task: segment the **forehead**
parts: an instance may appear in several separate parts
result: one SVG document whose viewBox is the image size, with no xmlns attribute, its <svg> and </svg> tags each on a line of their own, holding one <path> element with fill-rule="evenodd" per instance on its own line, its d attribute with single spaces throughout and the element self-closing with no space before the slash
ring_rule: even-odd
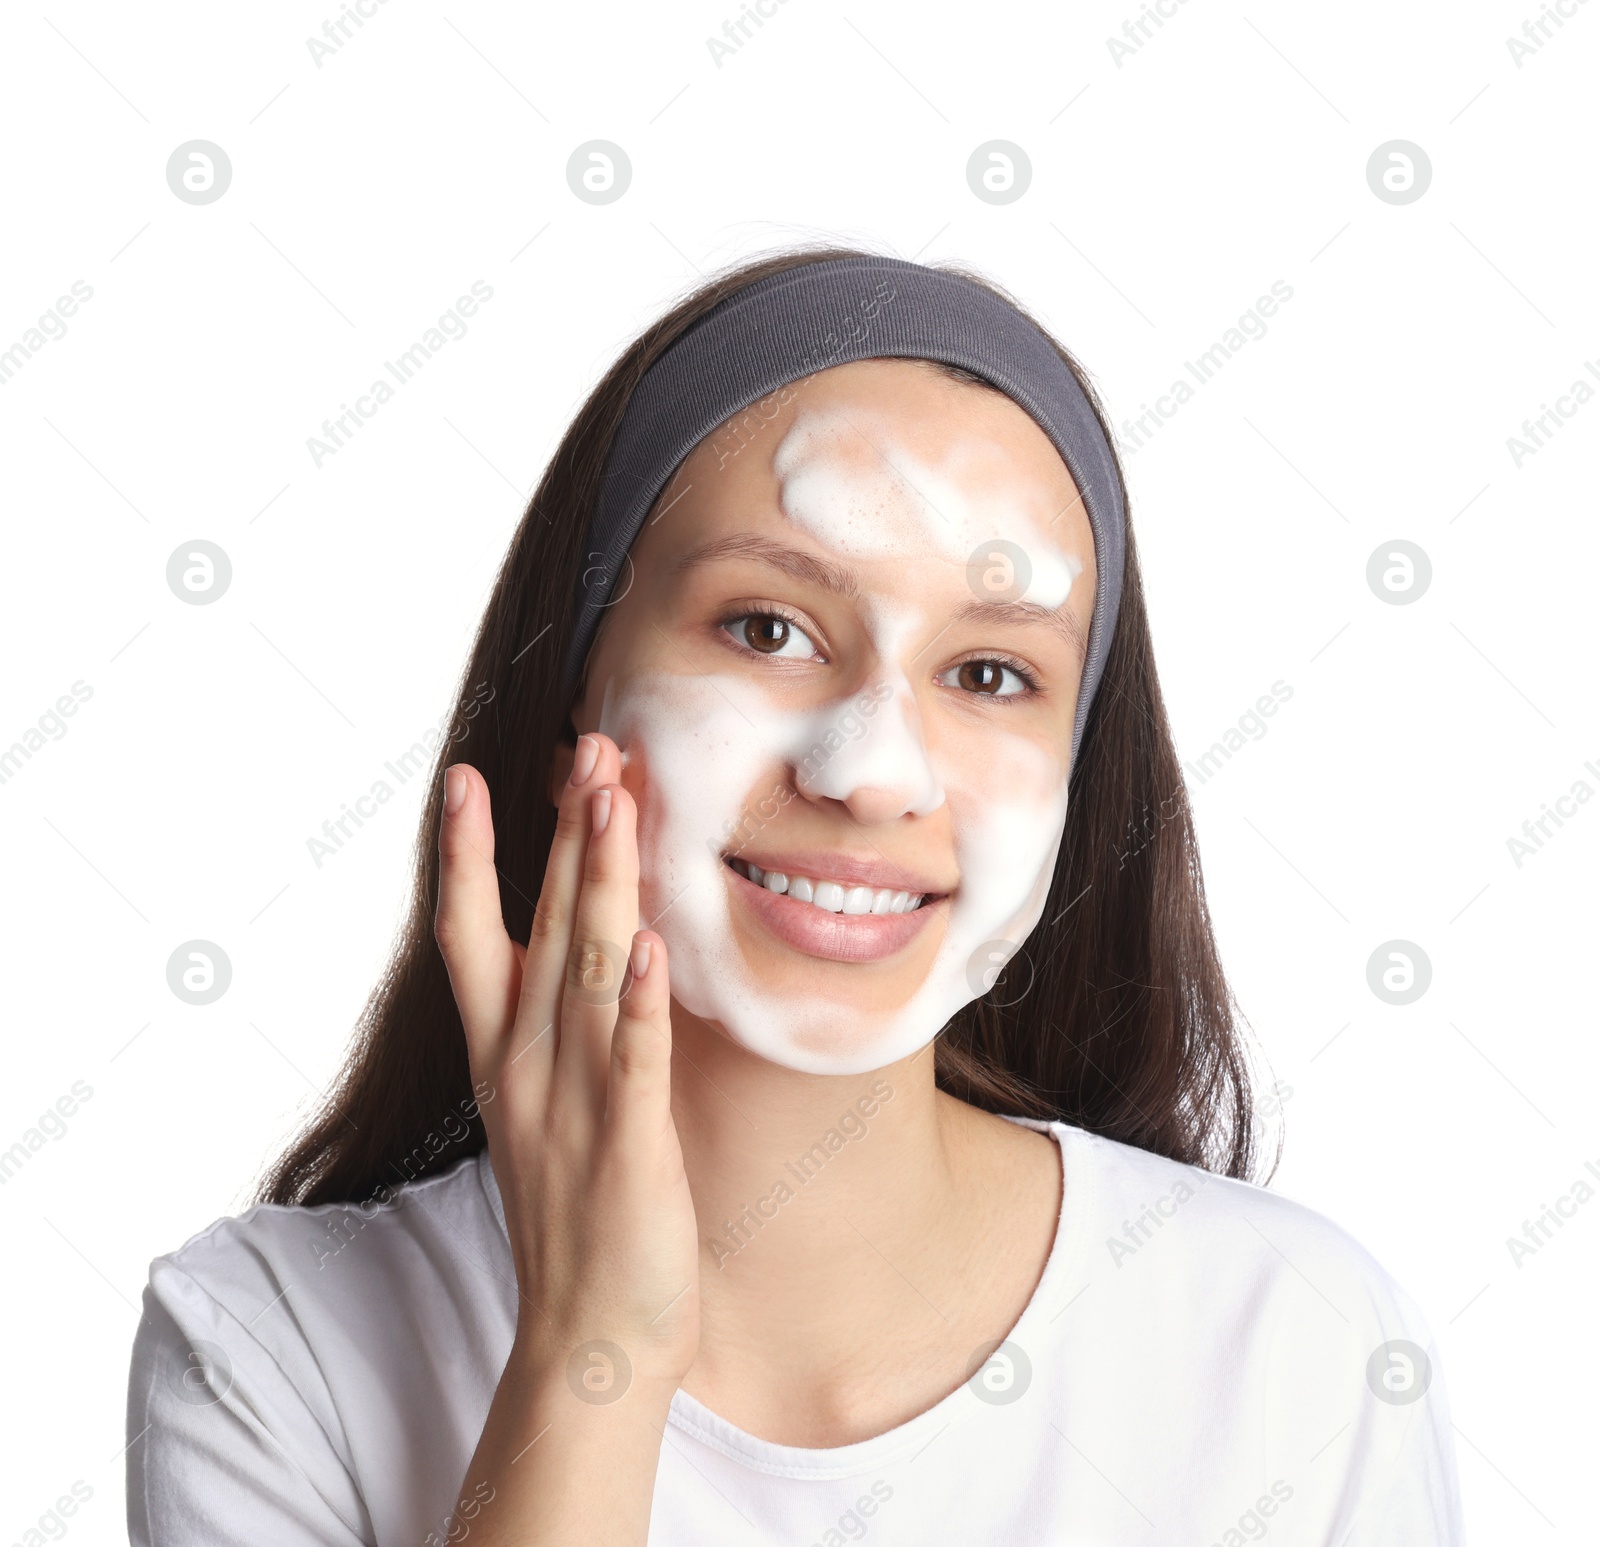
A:
<svg viewBox="0 0 1600 1547">
<path fill-rule="evenodd" d="M 1093 566 L 1093 535 L 1071 474 L 1050 440 L 1026 411 L 997 389 L 951 377 L 927 361 L 866 360 L 821 371 L 774 393 L 724 422 L 693 450 L 660 496 L 642 537 L 660 557 L 731 530 L 756 530 L 805 540 L 860 561 L 938 559 L 965 564 L 975 545 L 1000 537 L 1010 538 L 1047 563 L 1064 559 L 1085 570 Z"/>
</svg>

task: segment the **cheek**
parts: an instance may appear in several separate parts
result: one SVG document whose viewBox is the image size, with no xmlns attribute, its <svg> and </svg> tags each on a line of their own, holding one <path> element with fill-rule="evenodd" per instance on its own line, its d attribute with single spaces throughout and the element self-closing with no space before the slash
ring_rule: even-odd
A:
<svg viewBox="0 0 1600 1547">
<path fill-rule="evenodd" d="M 968 822 L 981 820 L 985 811 L 1007 808 L 1036 811 L 1042 820 L 1061 803 L 1066 783 L 1066 758 L 1053 747 L 1014 731 L 986 726 L 963 728 L 961 734 L 946 736 L 933 754 L 942 778 L 951 795 L 955 815 Z"/>
<path fill-rule="evenodd" d="M 625 739 L 609 728 L 606 733 L 614 736 L 623 752 L 624 762 L 620 781 L 634 798 L 637 812 L 637 843 L 640 857 L 641 887 L 648 886 L 660 869 L 660 856 L 663 852 L 671 808 L 661 797 L 662 775 L 659 759 L 647 738 L 635 734 Z"/>
<path fill-rule="evenodd" d="M 777 724 L 746 696 L 721 692 L 707 678 L 660 676 L 630 682 L 621 692 L 607 692 L 600 728 L 616 740 L 624 756 L 623 782 L 638 802 L 641 880 L 649 888 L 667 887 L 667 895 L 688 881 L 690 870 L 703 862 L 718 862 L 721 848 L 738 842 L 738 834 L 748 821 L 759 822 L 774 782 L 768 775 L 782 766 L 783 725 Z"/>
<path fill-rule="evenodd" d="M 1023 916 L 1043 903 L 1064 825 L 1067 799 L 1066 771 L 1058 755 L 1023 736 L 1001 733 L 964 743 L 959 753 L 946 760 L 946 786 L 962 881 L 963 915 L 992 927 Z"/>
</svg>

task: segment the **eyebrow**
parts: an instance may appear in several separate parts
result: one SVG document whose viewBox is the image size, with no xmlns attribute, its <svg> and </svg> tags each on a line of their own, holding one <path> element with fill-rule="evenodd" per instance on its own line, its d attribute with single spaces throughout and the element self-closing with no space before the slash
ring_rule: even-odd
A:
<svg viewBox="0 0 1600 1547">
<path fill-rule="evenodd" d="M 702 544 L 679 559 L 675 567 L 678 573 L 727 558 L 744 558 L 766 563 L 796 579 L 816 585 L 834 594 L 853 599 L 860 595 L 854 576 L 849 570 L 788 545 L 752 534 L 734 534 Z"/>
<path fill-rule="evenodd" d="M 985 601 L 976 598 L 953 610 L 949 624 L 969 622 L 994 626 L 1025 624 L 1042 624 L 1052 629 L 1072 647 L 1081 663 L 1087 655 L 1086 641 L 1079 619 L 1063 605 L 1060 609 L 1049 608 L 1037 603 L 1025 601 Z"/>
<path fill-rule="evenodd" d="M 705 543 L 681 557 L 674 566 L 677 573 L 732 557 L 766 563 L 786 574 L 848 599 L 859 599 L 859 588 L 851 571 L 781 542 L 751 534 L 734 534 Z M 945 627 L 964 622 L 993 626 L 1042 624 L 1052 629 L 1073 648 L 1081 662 L 1088 649 L 1080 621 L 1065 607 L 1054 609 L 1029 601 L 986 601 L 975 597 L 954 610 Z"/>
</svg>

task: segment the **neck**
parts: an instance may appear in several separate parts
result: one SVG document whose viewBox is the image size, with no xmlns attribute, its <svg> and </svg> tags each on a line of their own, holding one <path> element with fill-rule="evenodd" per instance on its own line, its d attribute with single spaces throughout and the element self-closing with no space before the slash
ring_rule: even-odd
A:
<svg viewBox="0 0 1600 1547">
<path fill-rule="evenodd" d="M 813 1366 L 847 1356 L 874 1321 L 860 1294 L 862 1283 L 881 1283 L 884 1263 L 905 1262 L 909 1245 L 946 1231 L 961 1209 L 960 1165 L 967 1108 L 936 1090 L 933 1047 L 881 1069 L 850 1076 L 817 1076 L 784 1069 L 746 1050 L 674 1005 L 673 1108 L 696 1212 L 701 1248 L 702 1352 L 695 1369 L 715 1384 L 726 1360 L 757 1348 Z"/>
</svg>

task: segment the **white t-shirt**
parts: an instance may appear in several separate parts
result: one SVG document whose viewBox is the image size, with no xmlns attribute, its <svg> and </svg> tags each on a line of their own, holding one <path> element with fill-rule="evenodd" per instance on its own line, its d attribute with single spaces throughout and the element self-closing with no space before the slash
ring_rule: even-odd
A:
<svg viewBox="0 0 1600 1547">
<path fill-rule="evenodd" d="M 1427 1546 L 1463 1540 L 1451 1432 L 1437 1356 L 1418 1308 L 1359 1245 L 1323 1217 L 1260 1188 L 1220 1178 L 1062 1124 L 1028 1122 L 1059 1140 L 1065 1179 L 1061 1216 L 1040 1284 L 1004 1343 L 971 1380 L 910 1421 L 862 1442 L 820 1450 L 771 1444 L 728 1423 L 680 1389 L 672 1400 L 648 1531 L 651 1547 L 781 1544 L 785 1547 L 962 1543 L 1240 1547 L 1250 1543 Z M 215 1224 L 154 1264 L 132 1360 L 128 1415 L 129 1530 L 135 1547 L 425 1547 L 461 1535 L 460 1492 L 513 1337 L 517 1291 L 501 1202 L 487 1152 L 399 1192 L 389 1207 L 261 1205 Z"/>
</svg>

